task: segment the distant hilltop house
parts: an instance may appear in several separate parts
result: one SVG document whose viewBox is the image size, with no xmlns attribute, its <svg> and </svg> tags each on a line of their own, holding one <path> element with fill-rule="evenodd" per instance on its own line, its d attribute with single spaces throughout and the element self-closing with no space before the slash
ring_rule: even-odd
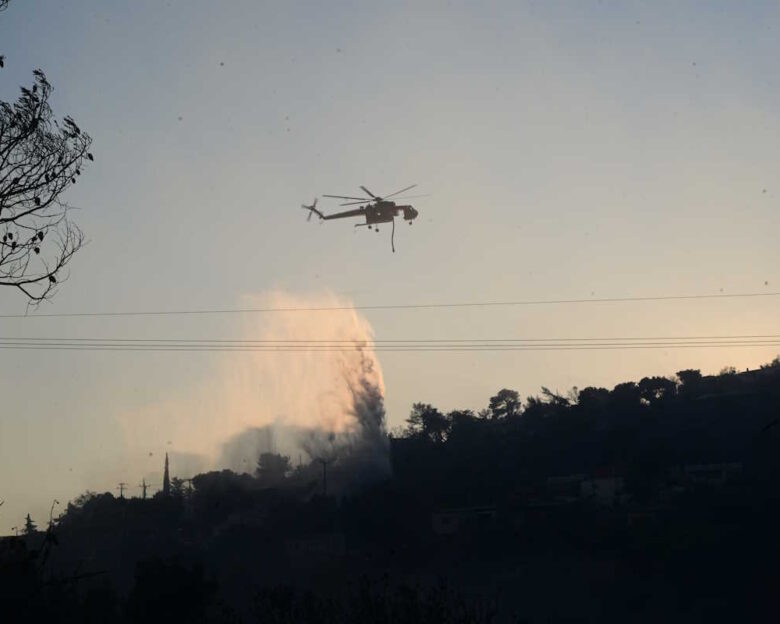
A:
<svg viewBox="0 0 780 624">
<path fill-rule="evenodd" d="M 597 469 L 591 474 L 581 473 L 563 476 L 549 477 L 547 481 L 547 496 L 559 502 L 573 502 L 587 500 L 606 506 L 612 506 L 624 502 L 626 498 L 624 478 L 611 467 Z"/>
<path fill-rule="evenodd" d="M 432 513 L 432 529 L 436 535 L 449 536 L 471 531 L 483 531 L 493 528 L 496 523 L 497 514 L 495 506 L 474 507 L 440 510 Z"/>
<path fill-rule="evenodd" d="M 742 464 L 738 462 L 731 463 L 724 463 L 702 464 L 686 465 L 683 470 L 686 481 L 691 484 L 716 485 L 722 485 L 742 473 Z"/>
<path fill-rule="evenodd" d="M 604 475 L 602 476 L 593 476 L 581 482 L 580 487 L 580 498 L 593 501 L 601 505 L 608 506 L 612 506 L 626 502 L 625 484 L 623 476 L 613 475 Z"/>
<path fill-rule="evenodd" d="M 234 529 L 261 529 L 265 527 L 269 516 L 268 512 L 263 510 L 252 510 L 233 513 L 214 529 L 214 535 L 218 535 Z"/>
<path fill-rule="evenodd" d="M 757 369 L 741 371 L 733 370 L 729 373 L 702 377 L 697 385 L 696 400 L 701 401 L 708 401 L 721 399 L 727 397 L 747 396 L 761 391 L 763 387 L 776 381 L 780 376 L 780 366 L 774 364 Z"/>
</svg>

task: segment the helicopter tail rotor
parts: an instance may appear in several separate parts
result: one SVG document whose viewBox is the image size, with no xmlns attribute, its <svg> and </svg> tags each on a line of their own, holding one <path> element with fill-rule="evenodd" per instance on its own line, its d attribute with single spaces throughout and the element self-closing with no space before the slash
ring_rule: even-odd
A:
<svg viewBox="0 0 780 624">
<path fill-rule="evenodd" d="M 323 214 L 316 209 L 318 198 L 315 198 L 312 205 L 308 205 L 302 204 L 301 207 L 302 208 L 309 211 L 307 218 L 307 222 L 310 221 L 313 214 L 317 214 L 321 220 L 323 218 Z"/>
</svg>

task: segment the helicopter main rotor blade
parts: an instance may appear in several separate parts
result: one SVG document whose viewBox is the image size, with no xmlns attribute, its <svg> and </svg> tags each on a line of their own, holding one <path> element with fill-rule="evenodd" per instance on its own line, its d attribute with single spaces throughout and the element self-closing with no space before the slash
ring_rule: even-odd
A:
<svg viewBox="0 0 780 624">
<path fill-rule="evenodd" d="M 372 198 L 376 199 L 380 199 L 366 188 L 366 187 L 361 185 L 360 188 Z"/>
<path fill-rule="evenodd" d="M 430 194 L 421 194 L 417 195 L 409 196 L 395 197 L 393 201 L 397 201 L 411 199 L 426 197 L 430 197 Z"/>
<path fill-rule="evenodd" d="M 360 201 L 349 202 L 340 204 L 340 206 L 349 206 L 353 205 L 364 204 L 368 205 L 374 202 L 383 201 L 378 198 L 375 200 L 371 200 L 367 198 Z M 430 194 L 422 194 L 418 195 L 402 197 L 397 197 L 393 200 L 396 201 L 411 199 L 424 197 L 428 197 Z"/>
<path fill-rule="evenodd" d="M 417 184 L 415 184 L 395 192 L 389 195 L 385 196 L 385 199 L 396 196 L 417 186 Z"/>
<path fill-rule="evenodd" d="M 345 196 L 327 195 L 323 195 L 323 197 L 352 200 L 368 201 L 367 198 L 361 198 Z"/>
</svg>

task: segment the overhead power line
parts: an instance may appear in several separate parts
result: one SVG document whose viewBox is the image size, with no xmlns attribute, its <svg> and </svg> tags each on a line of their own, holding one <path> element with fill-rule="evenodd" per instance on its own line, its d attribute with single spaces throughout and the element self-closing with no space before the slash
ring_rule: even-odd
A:
<svg viewBox="0 0 780 624">
<path fill-rule="evenodd" d="M 295 340 L 275 339 L 253 340 L 101 338 L 0 338 L 0 349 L 17 350 L 121 351 L 126 352 L 288 352 L 297 353 L 373 351 L 378 352 L 443 352 L 592 350 L 766 347 L 780 346 L 780 334 L 760 335 L 706 336 L 631 338 L 546 338 L 524 339 L 514 338 L 492 339 L 431 339 L 356 341 L 344 340 Z"/>
<path fill-rule="evenodd" d="M 780 296 L 780 292 L 727 293 L 651 296 L 533 300 L 426 303 L 412 304 L 346 305 L 299 307 L 293 306 L 281 307 L 163 310 L 96 312 L 47 313 L 23 314 L 1 314 L 0 318 L 59 318 L 104 317 L 161 316 L 269 313 L 360 311 L 434 309 L 507 307 L 578 304 L 648 302 L 776 297 Z"/>
<path fill-rule="evenodd" d="M 0 337 L 0 341 L 40 341 L 81 342 L 162 343 L 190 343 L 265 344 L 315 344 L 319 343 L 357 345 L 391 343 L 473 343 L 486 342 L 490 343 L 513 342 L 571 342 L 596 341 L 664 341 L 780 339 L 780 333 L 772 334 L 701 335 L 606 337 L 549 337 L 527 338 L 522 337 L 450 339 L 443 338 L 423 339 L 373 339 L 360 341 L 353 339 L 247 339 L 202 339 L 152 338 L 78 337 L 26 337 L 20 336 Z"/>
<path fill-rule="evenodd" d="M 744 343 L 655 345 L 651 344 L 637 345 L 590 345 L 584 346 L 570 345 L 548 346 L 499 346 L 422 348 L 400 347 L 371 349 L 375 352 L 481 352 L 546 351 L 584 351 L 662 349 L 667 350 L 701 348 L 713 348 L 780 347 L 780 341 L 772 343 Z M 271 348 L 249 349 L 155 347 L 151 348 L 98 346 L 0 346 L 0 350 L 37 350 L 60 351 L 76 351 L 153 352 L 227 352 L 240 353 L 255 352 L 308 353 L 353 352 L 358 349 L 343 348 Z"/>
</svg>

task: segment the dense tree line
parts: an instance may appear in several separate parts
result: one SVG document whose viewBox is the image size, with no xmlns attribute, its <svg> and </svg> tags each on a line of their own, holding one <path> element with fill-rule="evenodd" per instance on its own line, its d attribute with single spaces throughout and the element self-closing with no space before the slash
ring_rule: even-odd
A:
<svg viewBox="0 0 780 624">
<path fill-rule="evenodd" d="M 405 429 L 394 439 L 394 467 L 396 480 L 442 504 L 493 503 L 522 488 L 525 484 L 553 476 L 604 471 L 625 476 L 635 496 L 646 496 L 668 479 L 673 469 L 689 464 L 740 462 L 755 475 L 777 467 L 771 441 L 775 434 L 772 428 L 780 408 L 780 358 L 760 369 L 741 373 L 726 368 L 720 375 L 704 376 L 697 370 L 681 370 L 673 377 L 646 377 L 637 382 L 623 382 L 610 389 L 596 387 L 574 388 L 564 394 L 543 387 L 540 394 L 523 400 L 515 390 L 500 389 L 483 411 L 454 410 L 445 414 L 430 404 L 414 404 Z"/>
<path fill-rule="evenodd" d="M 546 388 L 524 400 L 511 388 L 497 391 L 483 411 L 455 410 L 445 413 L 428 404 L 414 404 L 403 432 L 391 440 L 393 477 L 354 493 L 323 496 L 321 467 L 314 462 L 292 467 L 288 457 L 266 452 L 259 456 L 254 474 L 219 471 L 198 475 L 186 483 L 173 476 L 168 493 L 143 499 L 88 492 L 71 503 L 62 517 L 40 532 L 29 517 L 9 559 L 5 552 L 0 587 L 13 588 L 12 608 L 54 621 L 169 621 L 179 618 L 202 622 L 505 621 L 459 592 L 439 592 L 430 584 L 414 588 L 409 576 L 423 570 L 446 577 L 456 564 L 479 570 L 489 585 L 530 557 L 540 566 L 571 565 L 608 565 L 618 570 L 598 591 L 610 597 L 610 617 L 619 620 L 641 610 L 665 614 L 663 604 L 647 594 L 662 595 L 694 619 L 731 610 L 735 617 L 768 604 L 769 594 L 755 587 L 779 571 L 780 541 L 774 529 L 780 516 L 780 359 L 759 370 L 704 376 L 694 370 L 680 371 L 674 378 L 648 377 L 609 389 L 592 387 L 561 393 Z M 582 502 L 560 506 L 537 522 L 523 510 L 545 500 L 547 477 L 604 471 L 624 477 L 630 496 L 626 509 L 602 509 Z M 712 462 L 738 462 L 745 466 L 741 481 L 727 488 L 689 491 L 658 509 L 659 495 L 675 478 L 675 467 Z M 444 539 L 432 532 L 431 517 L 437 510 L 488 505 L 499 513 L 493 530 Z M 292 559 L 290 547 L 322 535 L 341 535 L 350 547 L 333 560 L 313 550 L 303 570 Z M 519 613 L 548 608 L 558 585 L 542 582 L 520 601 Z M 628 527 L 626 513 L 655 516 L 652 524 Z M 374 579 L 363 585 L 354 583 L 361 572 Z M 377 574 L 389 574 L 386 584 L 376 582 Z M 566 591 L 576 591 L 577 576 Z"/>
</svg>

